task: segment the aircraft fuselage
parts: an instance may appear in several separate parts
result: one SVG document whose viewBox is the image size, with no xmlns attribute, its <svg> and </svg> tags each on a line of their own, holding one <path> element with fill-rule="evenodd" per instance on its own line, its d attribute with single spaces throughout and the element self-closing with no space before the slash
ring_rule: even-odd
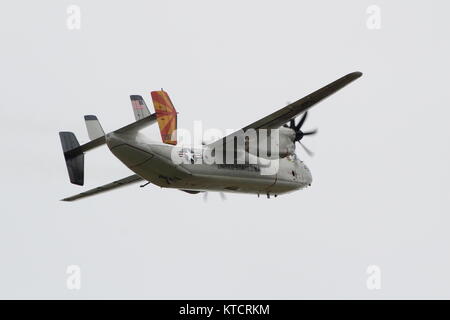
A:
<svg viewBox="0 0 450 320">
<path fill-rule="evenodd" d="M 291 192 L 311 185 L 312 179 L 309 169 L 301 161 L 294 157 L 288 157 L 277 159 L 277 167 L 274 172 L 264 173 L 260 164 L 208 164 L 204 162 L 200 163 L 196 160 L 196 156 L 201 156 L 203 149 L 192 152 L 190 161 L 178 164 L 174 163 L 171 157 L 175 147 L 171 145 L 150 141 L 144 135 L 111 133 L 106 136 L 106 143 L 113 154 L 132 171 L 152 183 L 161 187 L 181 189 L 188 192 L 207 191 L 218 191 L 275 195 Z M 266 164 L 268 159 L 262 159 Z"/>
</svg>

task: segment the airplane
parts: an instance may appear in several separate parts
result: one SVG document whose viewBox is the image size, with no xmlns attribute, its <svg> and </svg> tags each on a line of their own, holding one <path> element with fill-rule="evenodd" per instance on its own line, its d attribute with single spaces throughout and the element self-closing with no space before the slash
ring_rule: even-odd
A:
<svg viewBox="0 0 450 320">
<path fill-rule="evenodd" d="M 308 109 L 333 94 L 361 76 L 362 72 L 352 72 L 308 95 L 270 114 L 227 136 L 210 143 L 203 143 L 201 147 L 196 149 L 177 145 L 177 112 L 168 94 L 163 90 L 150 92 L 155 111 L 151 114 L 141 95 L 131 95 L 130 98 L 136 121 L 117 130 L 105 134 L 96 116 L 87 114 L 84 118 L 90 142 L 80 145 L 74 133 L 65 131 L 59 133 L 70 182 L 76 185 L 84 185 L 84 153 L 105 144 L 112 154 L 134 173 L 122 179 L 62 199 L 62 201 L 73 201 L 92 196 L 137 182 L 145 182 L 141 187 L 151 183 L 162 188 L 174 188 L 192 194 L 204 193 L 210 191 L 242 193 L 264 195 L 268 198 L 302 189 L 312 185 L 312 176 L 310 170 L 296 154 L 296 143 L 301 141 L 304 136 L 313 135 L 316 131 L 301 131 L 306 119 Z M 151 140 L 140 132 L 141 129 L 156 123 L 159 127 L 162 141 Z M 214 158 L 221 158 L 222 161 L 206 161 L 207 157 Z M 301 119 L 296 123 L 296 118 L 302 114 Z M 254 130 L 256 135 L 246 135 Z M 305 147 L 307 154 L 311 152 Z"/>
</svg>

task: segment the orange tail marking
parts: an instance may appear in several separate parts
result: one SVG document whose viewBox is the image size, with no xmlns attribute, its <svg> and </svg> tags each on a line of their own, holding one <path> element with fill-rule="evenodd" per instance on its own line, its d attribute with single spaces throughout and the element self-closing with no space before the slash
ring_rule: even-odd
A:
<svg viewBox="0 0 450 320">
<path fill-rule="evenodd" d="M 175 145 L 177 144 L 177 138 L 174 132 L 177 128 L 177 113 L 168 95 L 165 91 L 161 90 L 162 91 L 152 91 L 151 95 L 161 135 L 163 143 Z"/>
</svg>

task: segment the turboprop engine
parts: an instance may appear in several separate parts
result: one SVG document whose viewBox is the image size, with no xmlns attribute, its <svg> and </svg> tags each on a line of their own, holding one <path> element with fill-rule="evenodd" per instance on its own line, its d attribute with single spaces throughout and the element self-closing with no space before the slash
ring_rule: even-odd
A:
<svg viewBox="0 0 450 320">
<path fill-rule="evenodd" d="M 286 124 L 278 129 L 268 130 L 264 132 L 258 131 L 259 140 L 254 137 L 250 137 L 245 140 L 245 150 L 250 153 L 266 159 L 273 159 L 282 158 L 295 153 L 296 143 L 297 142 L 302 146 L 308 155 L 314 154 L 300 142 L 304 136 L 317 134 L 317 130 L 303 132 L 301 129 L 307 117 L 307 113 L 306 111 L 298 123 L 297 125 L 294 118 L 290 120 L 289 124 Z"/>
</svg>

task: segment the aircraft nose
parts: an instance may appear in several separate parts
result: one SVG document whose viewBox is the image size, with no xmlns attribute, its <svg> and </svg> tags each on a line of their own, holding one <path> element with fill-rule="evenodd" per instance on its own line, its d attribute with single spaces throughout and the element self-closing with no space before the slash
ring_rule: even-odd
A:
<svg viewBox="0 0 450 320">
<path fill-rule="evenodd" d="M 312 175 L 309 169 L 306 165 L 304 165 L 303 176 L 303 180 L 302 182 L 307 185 L 311 185 L 312 183 Z"/>
</svg>

